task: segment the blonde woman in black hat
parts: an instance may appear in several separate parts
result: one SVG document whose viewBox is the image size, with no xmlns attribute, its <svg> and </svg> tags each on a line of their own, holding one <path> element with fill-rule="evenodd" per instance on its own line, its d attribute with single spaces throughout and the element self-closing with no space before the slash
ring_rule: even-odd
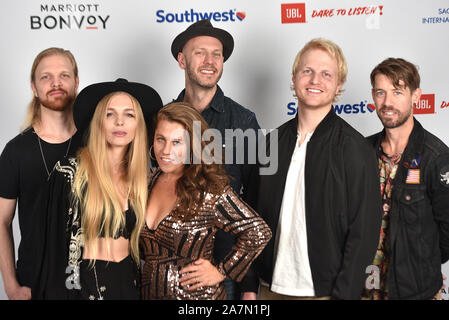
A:
<svg viewBox="0 0 449 320">
<path fill-rule="evenodd" d="M 148 147 L 147 126 L 151 121 L 152 115 L 163 105 L 158 93 L 149 86 L 120 79 L 115 82 L 99 83 L 90 86 L 81 91 L 74 104 L 74 120 L 79 131 L 84 132 L 86 145 L 78 153 L 78 157 L 58 162 L 51 177 L 43 203 L 43 208 L 36 210 L 36 231 L 42 234 L 37 256 L 40 266 L 33 291 L 33 298 L 42 299 L 139 299 L 138 276 L 139 254 L 138 243 L 140 231 L 144 223 L 144 214 L 147 198 Z M 38 221 L 47 221 L 48 228 L 42 230 L 46 225 Z"/>
</svg>

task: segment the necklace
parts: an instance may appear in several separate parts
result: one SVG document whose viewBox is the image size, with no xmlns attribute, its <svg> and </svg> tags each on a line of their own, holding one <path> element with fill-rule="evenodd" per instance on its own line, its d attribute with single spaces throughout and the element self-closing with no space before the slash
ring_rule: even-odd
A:
<svg viewBox="0 0 449 320">
<path fill-rule="evenodd" d="M 96 268 L 95 263 L 93 269 L 94 270 L 94 274 L 96 283 L 96 287 L 99 298 L 98 296 L 98 300 L 104 300 L 104 298 L 100 292 L 100 291 L 104 291 L 105 289 L 105 287 L 104 286 L 100 288 L 99 288 L 97 275 Z"/>
<path fill-rule="evenodd" d="M 50 175 L 53 171 L 55 166 L 54 165 L 51 171 L 48 170 L 48 169 L 45 157 L 43 151 L 41 143 L 41 138 L 40 140 L 39 134 L 38 136 L 36 132 L 37 140 L 38 138 L 38 143 L 39 145 L 42 158 L 47 174 L 47 181 L 50 177 Z M 67 157 L 70 147 L 72 139 L 72 138 L 74 136 L 70 137 L 67 149 L 64 157 Z"/>
</svg>

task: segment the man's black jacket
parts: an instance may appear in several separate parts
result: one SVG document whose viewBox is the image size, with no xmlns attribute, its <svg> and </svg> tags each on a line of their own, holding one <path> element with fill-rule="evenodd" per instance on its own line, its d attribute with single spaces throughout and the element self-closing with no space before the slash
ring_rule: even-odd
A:
<svg viewBox="0 0 449 320">
<path fill-rule="evenodd" d="M 390 213 L 390 238 L 391 258 L 388 268 L 387 282 L 389 299 L 432 299 L 442 285 L 441 264 L 446 262 L 449 258 L 449 148 L 439 139 L 424 129 L 418 121 L 414 118 L 414 126 L 406 148 L 403 154 L 393 183 L 392 196 L 392 203 Z M 386 130 L 367 138 L 378 152 Z M 407 174 L 411 170 L 419 170 L 419 183 L 407 183 Z"/>
<path fill-rule="evenodd" d="M 337 116 L 332 108 L 315 130 L 307 146 L 305 166 L 305 197 L 308 252 L 314 287 L 316 296 L 331 296 L 336 299 L 359 299 L 367 277 L 366 268 L 372 263 L 379 240 L 381 219 L 381 206 L 379 180 L 375 153 L 363 137 L 341 118 Z M 258 191 L 254 200 L 250 202 L 269 225 L 273 234 L 272 239 L 255 263 L 243 283 L 243 291 L 257 292 L 259 278 L 271 284 L 275 258 L 274 255 L 276 235 L 284 189 L 293 186 L 286 186 L 285 182 L 297 136 L 297 117 L 278 127 L 278 146 L 279 164 L 277 172 L 273 175 L 259 175 L 254 184 Z M 267 135 L 267 145 L 271 139 Z"/>
</svg>

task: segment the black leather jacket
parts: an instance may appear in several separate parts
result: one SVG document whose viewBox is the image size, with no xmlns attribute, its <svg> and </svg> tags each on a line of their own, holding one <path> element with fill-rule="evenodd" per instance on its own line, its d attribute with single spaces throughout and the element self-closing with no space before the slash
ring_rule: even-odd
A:
<svg viewBox="0 0 449 320">
<path fill-rule="evenodd" d="M 342 119 L 331 109 L 315 130 L 307 146 L 305 165 L 305 196 L 308 254 L 316 296 L 331 296 L 337 299 L 359 299 L 366 279 L 365 270 L 372 262 L 379 240 L 381 217 L 381 204 L 379 183 L 375 153 L 362 136 Z M 297 117 L 278 127 L 278 146 L 279 164 L 277 172 L 273 175 L 259 176 L 254 187 L 258 189 L 254 203 L 256 210 L 271 228 L 273 236 L 242 284 L 244 291 L 256 292 L 259 278 L 271 285 L 274 265 L 275 242 L 280 211 L 284 192 L 286 179 L 297 136 Z"/>
<path fill-rule="evenodd" d="M 390 213 L 390 237 L 391 259 L 389 266 L 387 280 L 390 299 L 431 299 L 442 286 L 441 264 L 449 260 L 449 148 L 439 139 L 424 129 L 418 121 L 414 118 L 414 126 L 406 148 L 403 154 L 393 183 L 391 212 Z M 421 172 L 419 184 L 406 184 L 408 169 L 417 169 Z M 367 138 L 377 151 L 385 135 L 385 130 Z"/>
</svg>

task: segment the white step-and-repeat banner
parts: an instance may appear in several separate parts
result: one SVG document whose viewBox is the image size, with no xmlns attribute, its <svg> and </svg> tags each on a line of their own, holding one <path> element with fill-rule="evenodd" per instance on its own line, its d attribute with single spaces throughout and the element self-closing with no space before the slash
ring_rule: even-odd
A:
<svg viewBox="0 0 449 320">
<path fill-rule="evenodd" d="M 127 0 L 17 0 L 0 2 L 1 51 L 0 70 L 1 113 L 0 122 L 0 150 L 17 134 L 28 104 L 32 96 L 29 81 L 31 65 L 36 55 L 43 49 L 54 46 L 71 50 L 79 64 L 80 90 L 91 83 L 114 80 L 119 77 L 148 84 L 158 90 L 165 104 L 169 102 L 184 88 L 184 74 L 171 54 L 170 47 L 174 37 L 200 18 L 209 18 L 214 26 L 226 29 L 233 35 L 235 42 L 234 52 L 224 66 L 223 77 L 219 83 L 226 95 L 255 112 L 262 127 L 274 128 L 294 116 L 297 107 L 291 91 L 291 67 L 295 56 L 305 43 L 314 37 L 324 37 L 336 42 L 342 49 L 348 62 L 349 72 L 344 94 L 334 106 L 336 112 L 365 136 L 381 130 L 382 126 L 376 115 L 370 91 L 369 74 L 376 65 L 387 57 L 401 57 L 418 65 L 421 76 L 422 99 L 415 112 L 422 125 L 449 145 L 449 131 L 447 127 L 449 119 L 449 41 L 449 0 L 422 1 L 418 0 L 338 0 L 291 1 L 287 0 L 229 0 L 225 1 L 211 0 Z M 15 220 L 14 233 L 17 247 L 20 236 Z M 7 299 L 1 282 L 0 287 L 0 299 Z M 449 264 L 443 266 L 443 272 L 449 275 Z"/>
</svg>

